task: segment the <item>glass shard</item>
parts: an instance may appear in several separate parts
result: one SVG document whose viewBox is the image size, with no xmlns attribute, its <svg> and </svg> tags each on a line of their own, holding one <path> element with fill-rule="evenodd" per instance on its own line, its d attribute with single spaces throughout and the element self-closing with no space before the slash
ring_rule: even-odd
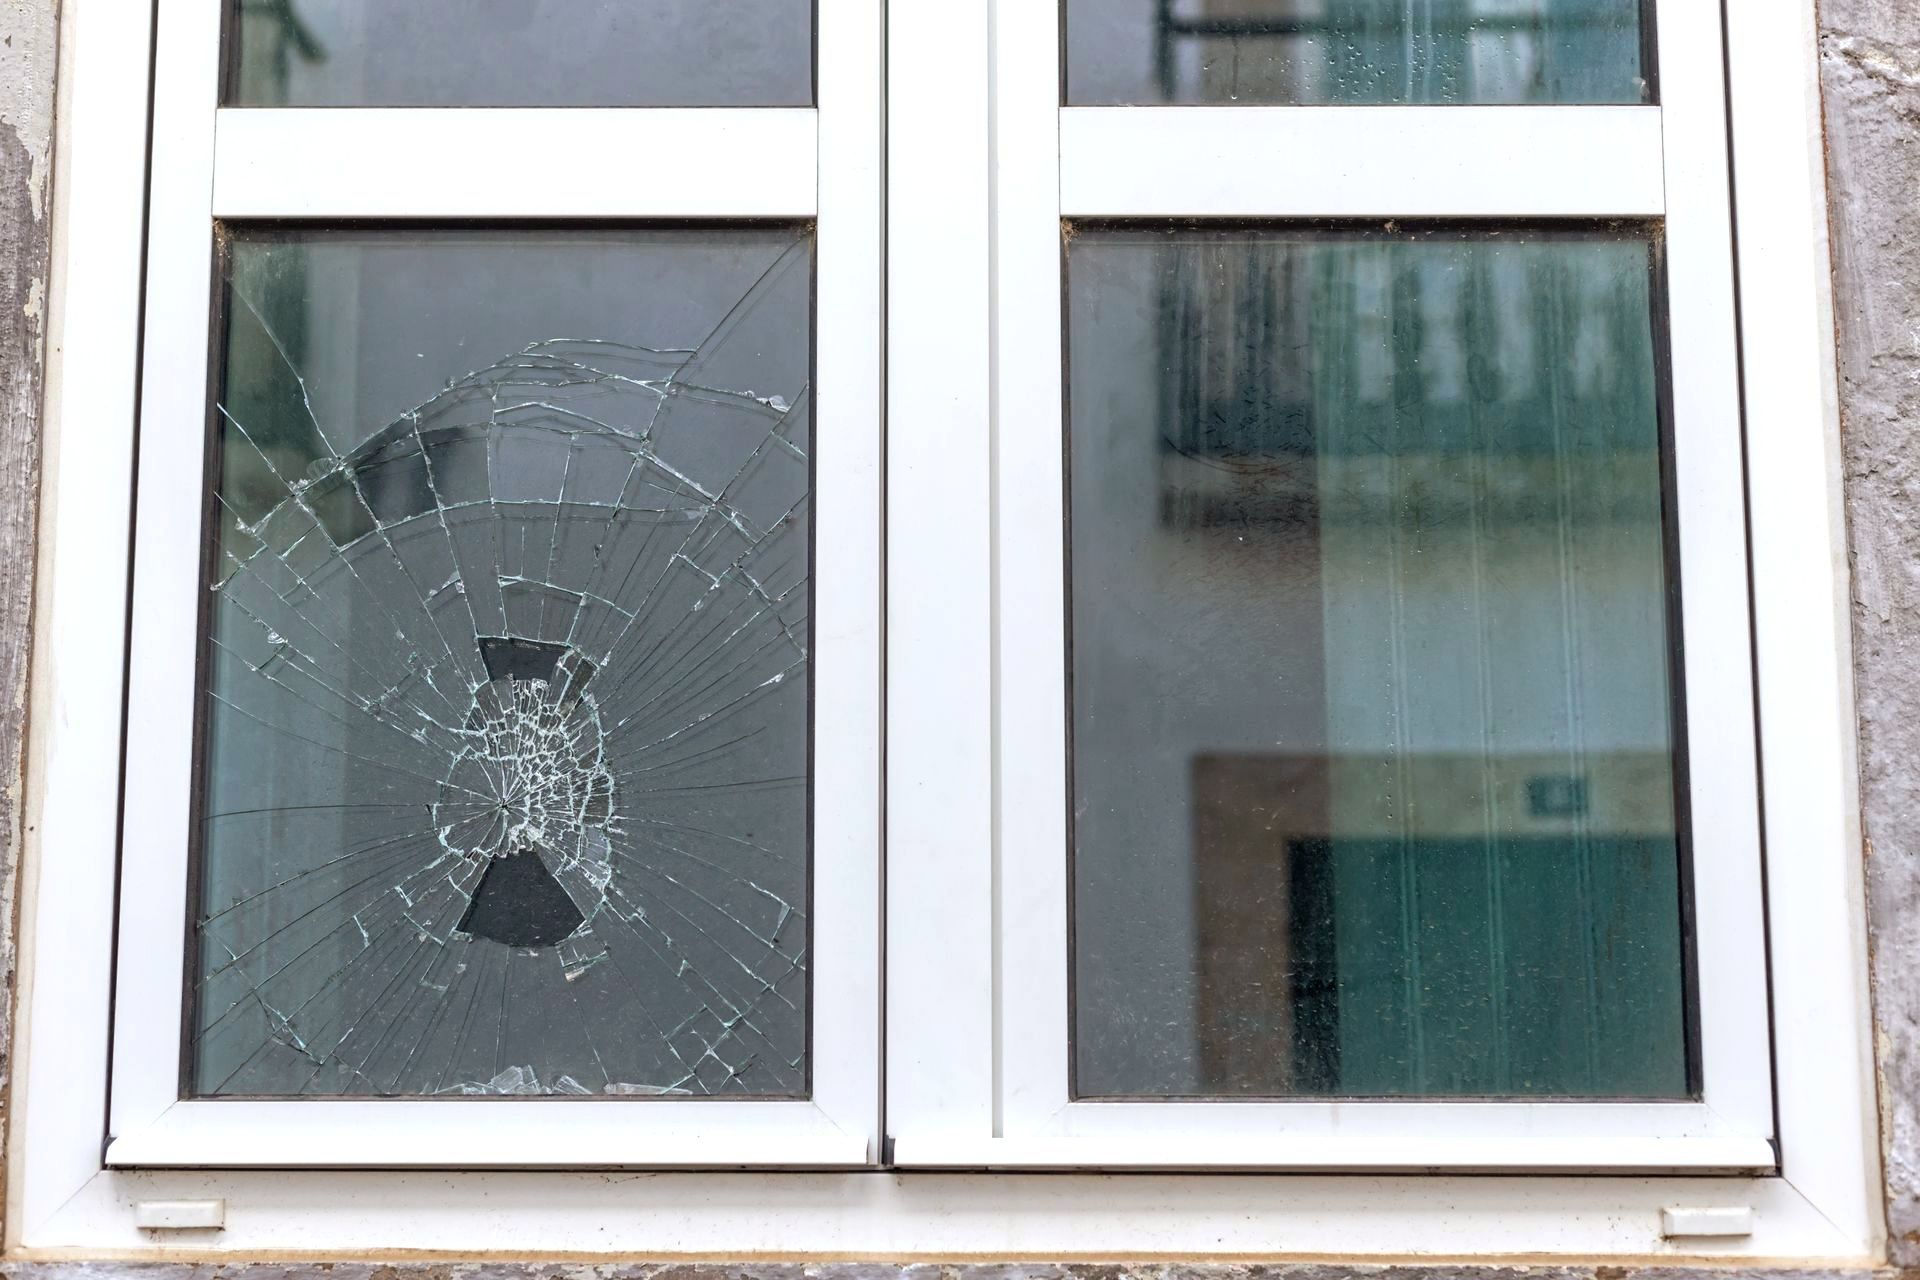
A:
<svg viewBox="0 0 1920 1280">
<path fill-rule="evenodd" d="M 1673 655 L 1677 650 L 1665 517 L 1653 242 L 1639 230 L 1088 229 L 1069 240 L 1074 1070 L 1080 1096 L 1369 1096 L 1682 1097 L 1690 1095 Z"/>
<path fill-rule="evenodd" d="M 802 228 L 745 230 L 242 231 L 225 244 L 224 315 L 206 640 L 189 1092 L 197 1096 L 805 1096 L 807 1087 L 811 238 Z"/>
<path fill-rule="evenodd" d="M 561 107 L 808 106 L 813 103 L 813 4 L 808 0 L 408 0 L 227 0 L 228 106 Z"/>
<path fill-rule="evenodd" d="M 1646 39 L 1652 28 L 1643 0 L 1066 0 L 1066 100 L 1069 105 L 1230 104 L 1637 104 L 1651 99 Z"/>
</svg>

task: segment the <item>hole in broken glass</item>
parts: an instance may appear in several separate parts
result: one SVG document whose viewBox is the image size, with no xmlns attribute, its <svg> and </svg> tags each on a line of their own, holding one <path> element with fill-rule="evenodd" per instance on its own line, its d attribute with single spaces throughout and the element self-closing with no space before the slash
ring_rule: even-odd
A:
<svg viewBox="0 0 1920 1280">
<path fill-rule="evenodd" d="M 442 845 L 478 876 L 457 931 L 514 946 L 556 946 L 575 934 L 604 905 L 610 876 L 614 789 L 598 703 L 584 690 L 597 668 L 584 656 L 562 644 L 481 636 L 479 646 L 489 680 L 475 692 L 473 708 L 461 731 L 466 740 L 441 786 L 433 817 Z"/>
<path fill-rule="evenodd" d="M 797 1096 L 805 1092 L 806 925 L 807 393 L 732 389 L 756 342 L 731 342 L 806 253 L 789 248 L 705 342 L 683 351 L 592 340 L 544 340 L 464 378 L 355 447 L 296 465 L 222 404 L 226 442 L 273 476 L 279 499 L 247 510 L 223 490 L 223 568 L 215 592 L 209 687 L 210 744 L 194 1074 L 199 1094 L 621 1094 Z M 271 339 L 322 442 L 295 359 Z M 233 306 L 272 330 L 237 290 Z"/>
</svg>

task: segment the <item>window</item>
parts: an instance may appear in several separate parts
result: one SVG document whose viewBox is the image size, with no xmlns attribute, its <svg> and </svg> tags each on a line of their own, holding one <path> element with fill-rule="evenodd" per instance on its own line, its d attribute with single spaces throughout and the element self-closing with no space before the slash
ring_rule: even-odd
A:
<svg viewBox="0 0 1920 1280">
<path fill-rule="evenodd" d="M 123 896 L 142 908 L 123 913 L 108 1164 L 492 1165 L 508 1143 L 539 1164 L 617 1164 L 642 1148 L 665 1164 L 866 1164 L 877 1144 L 877 562 L 878 206 L 874 61 L 854 5 L 822 18 L 822 55 L 838 53 L 813 100 L 811 5 L 767 4 L 757 46 L 722 39 L 718 8 L 655 15 L 667 42 L 604 5 L 625 54 L 551 13 L 553 38 L 460 48 L 432 36 L 452 18 L 366 5 L 227 7 L 225 85 L 216 108 L 220 15 L 187 3 L 160 12 L 155 129 L 188 142 L 154 177 L 136 561 Z M 642 46 L 659 69 L 633 80 L 608 74 Z M 825 437 L 815 427 L 821 396 L 839 408 Z"/>
<path fill-rule="evenodd" d="M 1842 750 L 1845 686 L 1826 505 L 1832 441 L 1803 319 L 1822 298 L 1796 123 L 1754 140 L 1760 84 L 1809 83 L 1803 33 L 1693 0 L 1402 3 L 1096 0 L 958 8 L 845 2 L 461 9 L 161 1 L 151 34 L 79 15 L 64 425 L 124 422 L 82 478 L 70 447 L 55 471 L 59 582 L 131 582 L 123 650 L 118 606 L 57 585 L 42 643 L 58 654 L 31 902 L 19 1237 L 41 1247 L 141 1247 L 140 1202 L 218 1199 L 231 1216 L 209 1248 L 869 1253 L 1566 1253 L 1853 1257 L 1873 1251 L 1872 1125 Z M 149 34 L 154 43 L 151 194 L 126 201 Z M 1752 1230 L 1711 1238 L 1664 1235 L 1663 1208 L 1751 1209 Z M 125 760 L 119 829 L 99 805 L 100 760 Z M 98 1035 L 54 1033 L 53 1008 L 97 1013 Z"/>
<path fill-rule="evenodd" d="M 1774 1162 L 1758 812 L 1754 789 L 1736 354 L 1721 107 L 1697 70 L 1614 103 L 1619 87 L 1652 80 L 1653 42 L 1593 35 L 1638 30 L 1639 6 L 1555 8 L 1523 37 L 1494 30 L 1445 78 L 1444 5 L 1417 39 L 1367 6 L 1329 7 L 1320 33 L 1241 32 L 1218 58 L 1180 32 L 1194 5 L 1158 9 L 1174 77 L 1120 88 L 1119 7 L 1067 6 L 1065 109 L 1044 67 L 999 68 L 1001 120 L 1057 121 L 1058 145 L 1003 145 L 997 174 L 997 630 L 971 632 L 995 674 L 998 864 L 1000 985 L 988 954 L 942 985 L 983 987 L 1001 1025 L 998 1124 L 971 1136 L 1008 1163 L 1144 1166 L 1770 1168 Z M 1339 21 L 1406 53 L 1401 109 L 1345 106 Z M 1664 48 L 1713 46 L 1715 15 L 1680 4 L 1647 17 Z M 892 1034 L 935 1001 L 905 995 L 895 946 Z M 896 743 L 914 704 L 896 681 L 890 706 Z M 1207 106 L 1077 106 L 1197 97 Z M 1051 44 L 1055 22 L 1033 17 L 1030 43 Z"/>
</svg>

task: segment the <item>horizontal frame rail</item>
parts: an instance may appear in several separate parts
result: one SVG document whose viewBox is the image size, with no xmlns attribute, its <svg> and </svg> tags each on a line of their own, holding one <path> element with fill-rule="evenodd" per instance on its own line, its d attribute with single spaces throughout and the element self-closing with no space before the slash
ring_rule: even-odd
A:
<svg viewBox="0 0 1920 1280">
<path fill-rule="evenodd" d="M 540 109 L 224 109 L 217 113 L 212 213 L 219 218 L 379 218 L 814 217 L 817 210 L 817 113 L 811 109 Z"/>
<path fill-rule="evenodd" d="M 1070 108 L 1061 111 L 1061 210 L 1064 216 L 1326 217 L 1658 217 L 1666 211 L 1660 107 L 1236 107 Z"/>
</svg>

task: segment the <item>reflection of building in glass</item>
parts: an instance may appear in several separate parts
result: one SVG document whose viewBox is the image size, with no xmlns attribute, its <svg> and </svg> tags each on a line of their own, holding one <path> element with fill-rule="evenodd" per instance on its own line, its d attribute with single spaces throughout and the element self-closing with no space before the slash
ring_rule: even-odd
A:
<svg viewBox="0 0 1920 1280">
<path fill-rule="evenodd" d="M 1167 102 L 1496 103 L 1640 101 L 1643 95 L 1640 0 L 1257 0 L 1153 0 L 1153 66 L 1160 99 Z"/>
<path fill-rule="evenodd" d="M 248 87 L 248 101 L 254 105 L 279 105 L 287 103 L 289 84 L 297 64 L 318 64 L 325 61 L 328 52 L 292 0 L 240 0 L 237 19 L 241 30 L 228 44 L 234 58 L 242 64 L 233 70 L 232 85 Z"/>
<path fill-rule="evenodd" d="M 1658 816 L 1671 803 L 1670 759 L 1657 752 L 1582 752 L 1585 775 L 1568 780 L 1565 755 L 1411 755 L 1396 759 L 1315 756 L 1205 755 L 1192 759 L 1196 928 L 1199 940 L 1197 1029 L 1202 1089 L 1230 1094 L 1672 1094 L 1684 1092 L 1683 1047 L 1662 1035 L 1680 1005 L 1677 894 L 1674 833 Z M 1572 781 L 1593 791 L 1605 808 L 1554 816 L 1529 804 L 1528 791 Z M 1379 784 L 1383 766 L 1404 780 L 1419 818 L 1403 822 L 1392 790 Z M 1487 830 L 1486 812 L 1499 813 L 1500 830 Z"/>
<path fill-rule="evenodd" d="M 1684 1096 L 1686 1089 L 1677 791 L 1650 244 L 1636 233 L 1273 231 L 1084 232 L 1073 240 L 1075 830 L 1080 1089 L 1085 1093 Z M 1135 359 L 1153 374 L 1148 396 L 1093 391 Z M 1192 1031 L 1130 1048 L 1127 1027 L 1181 1023 Z M 1094 971 L 1096 964 L 1156 974 L 1148 995 Z"/>
<path fill-rule="evenodd" d="M 221 0 L 229 16 L 227 75 L 223 101 L 234 106 L 439 107 L 803 106 L 812 105 L 812 6 L 808 0 L 594 0 L 230 0 Z"/>
<path fill-rule="evenodd" d="M 244 231 L 227 242 L 205 670 L 190 1084 L 196 1095 L 805 1095 L 808 1069 L 809 234 L 774 226 L 750 231 Z M 524 334 L 639 331 L 660 343 Z M 396 413 L 394 407 L 452 369 L 441 391 Z M 469 353 L 502 349 L 484 368 L 460 370 Z"/>
</svg>

